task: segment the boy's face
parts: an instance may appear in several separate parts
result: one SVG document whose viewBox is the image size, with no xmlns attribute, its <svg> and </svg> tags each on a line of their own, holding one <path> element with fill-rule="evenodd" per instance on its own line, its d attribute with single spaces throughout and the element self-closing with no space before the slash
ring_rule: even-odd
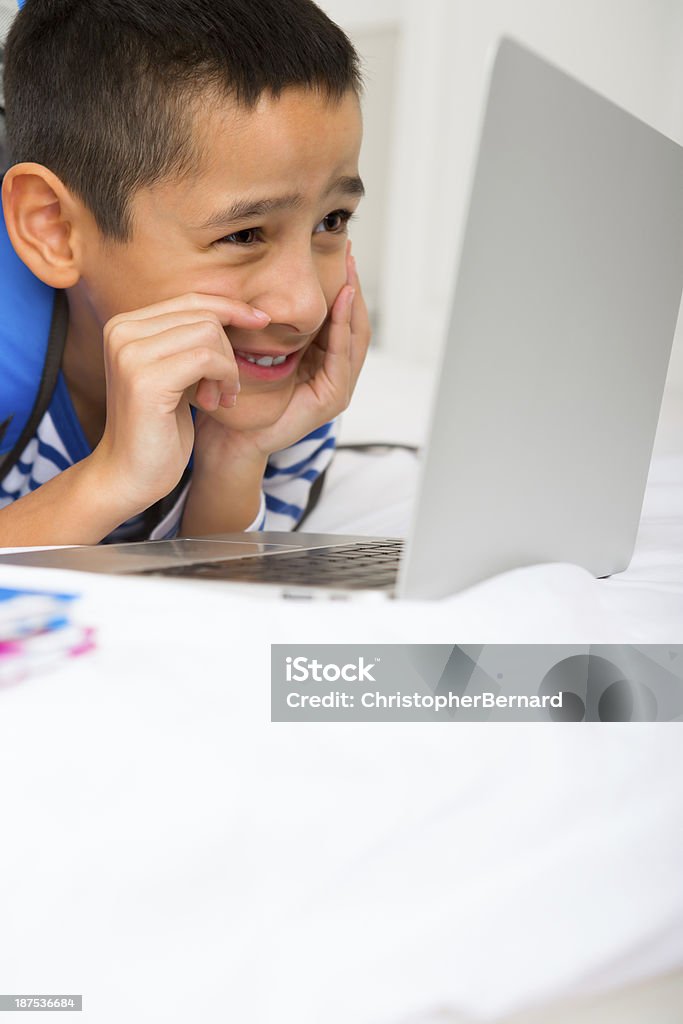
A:
<svg viewBox="0 0 683 1024">
<path fill-rule="evenodd" d="M 238 431 L 272 424 L 285 409 L 308 361 L 305 357 L 346 278 L 345 254 L 347 237 L 344 211 L 354 212 L 360 200 L 358 161 L 362 130 L 359 101 L 351 90 L 336 105 L 310 89 L 289 88 L 276 100 L 264 93 L 253 112 L 242 111 L 229 103 L 203 105 L 194 125 L 203 155 L 191 179 L 144 188 L 133 199 L 133 240 L 125 245 L 89 245 L 87 266 L 76 288 L 102 325 L 112 316 L 190 292 L 203 292 L 242 300 L 270 314 L 271 322 L 260 331 L 225 327 L 233 350 L 251 354 L 301 352 L 278 371 L 277 366 L 267 373 L 237 354 L 241 390 L 236 407 L 211 414 Z M 297 200 L 256 214 L 216 217 L 238 203 L 243 206 L 295 196 Z"/>
</svg>

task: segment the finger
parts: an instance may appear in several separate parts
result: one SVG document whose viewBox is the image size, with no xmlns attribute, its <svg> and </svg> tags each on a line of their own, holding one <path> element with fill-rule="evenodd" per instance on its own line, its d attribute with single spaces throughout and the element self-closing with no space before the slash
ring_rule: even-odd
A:
<svg viewBox="0 0 683 1024">
<path fill-rule="evenodd" d="M 220 403 L 222 394 L 220 389 L 220 385 L 215 381 L 203 377 L 196 388 L 194 398 L 189 397 L 190 402 L 198 407 L 210 412 L 216 411 Z"/>
<path fill-rule="evenodd" d="M 144 372 L 134 383 L 134 389 L 146 402 L 155 399 L 166 405 L 169 412 L 175 409 L 181 396 L 199 382 L 202 384 L 203 404 L 208 407 L 206 411 L 215 411 L 219 403 L 219 394 L 229 390 L 231 366 L 226 356 L 210 348 L 195 348 L 168 356 L 146 367 Z"/>
<path fill-rule="evenodd" d="M 346 268 L 347 274 L 346 279 L 346 283 L 353 286 L 353 279 L 354 263 L 352 253 L 352 241 L 349 237 L 347 241 L 346 250 Z"/>
<path fill-rule="evenodd" d="M 149 372 L 149 368 L 176 357 L 184 356 L 189 361 L 194 359 L 197 371 L 191 385 L 200 384 L 203 376 L 201 370 L 207 352 L 211 351 L 222 360 L 223 369 L 219 378 L 209 378 L 220 381 L 219 391 L 227 395 L 234 395 L 240 390 L 239 373 L 232 348 L 227 343 L 222 326 L 213 321 L 203 320 L 194 323 L 177 326 L 145 339 L 133 340 L 107 353 L 107 374 L 130 389 Z M 214 400 L 215 386 L 198 388 L 200 403 L 208 402 L 213 412 L 219 399 Z M 193 403 L 196 396 L 192 394 L 187 398 Z"/>
<path fill-rule="evenodd" d="M 349 252 L 350 283 L 355 288 L 355 294 L 352 306 L 350 319 L 351 341 L 351 370 L 352 388 L 354 387 L 366 358 L 372 333 L 370 323 L 368 311 L 362 291 L 355 261 L 353 255 Z"/>
<path fill-rule="evenodd" d="M 350 238 L 347 243 L 346 254 L 347 279 L 346 283 L 355 289 L 356 295 L 353 305 L 351 320 L 351 326 L 352 334 L 365 332 L 370 330 L 367 308 L 363 294 L 355 260 L 352 251 L 352 243 Z"/>
<path fill-rule="evenodd" d="M 231 384 L 224 392 L 213 382 L 201 381 L 188 397 L 189 402 L 213 412 L 219 404 L 229 407 L 235 404 L 235 396 L 240 389 L 239 374 L 232 346 L 226 331 L 216 314 L 208 310 L 196 310 L 165 314 L 142 320 L 120 321 L 112 327 L 107 340 L 108 347 L 120 355 L 125 347 L 132 345 L 127 354 L 135 358 L 149 361 L 161 359 L 183 350 L 189 344 L 203 343 L 216 346 L 218 350 L 224 352 L 234 366 Z"/>
<path fill-rule="evenodd" d="M 350 326 L 352 309 L 355 293 L 355 288 L 344 284 L 330 310 L 330 326 L 327 352 L 332 350 L 342 354 L 348 351 L 350 340 Z"/>
<path fill-rule="evenodd" d="M 140 320 L 166 314 L 181 313 L 189 311 L 209 310 L 215 314 L 223 325 L 233 323 L 242 327 L 257 329 L 267 324 L 271 318 L 267 313 L 240 300 L 206 293 L 193 292 L 156 303 L 143 308 L 117 314 L 108 321 L 105 330 L 119 322 L 131 319 Z"/>
<path fill-rule="evenodd" d="M 196 312 L 187 311 L 138 320 L 121 321 L 113 326 L 105 342 L 108 359 L 113 364 L 128 359 L 132 361 L 161 359 L 183 349 L 189 344 L 205 343 L 214 346 L 234 361 L 233 350 L 226 332 L 218 317 L 210 311 L 200 310 Z M 238 370 L 235 364 L 236 390 L 239 390 Z M 215 389 L 211 386 L 206 393 L 210 396 Z M 123 351 L 128 345 L 128 351 L 122 356 Z"/>
<path fill-rule="evenodd" d="M 225 334 L 223 325 L 215 313 L 207 309 L 200 310 L 185 310 L 147 318 L 119 320 L 111 325 L 108 332 L 108 340 L 113 346 L 125 344 L 129 341 L 152 337 L 172 328 L 197 323 L 205 320 L 214 324 L 219 332 Z"/>
<path fill-rule="evenodd" d="M 135 375 L 143 366 L 183 351 L 201 346 L 208 346 L 225 355 L 234 367 L 233 377 L 237 386 L 239 382 L 238 372 L 234 354 L 222 325 L 214 319 L 202 319 L 177 325 L 141 338 L 135 333 L 124 343 L 119 342 L 107 351 L 107 359 L 110 366 L 118 372 L 131 376 Z"/>
<path fill-rule="evenodd" d="M 209 412 L 215 412 L 219 407 L 228 408 L 234 407 L 237 401 L 237 394 L 221 389 L 221 384 L 215 381 L 203 378 L 195 388 L 187 389 L 188 402 Z M 192 393 L 194 389 L 194 397 Z"/>
<path fill-rule="evenodd" d="M 352 312 L 351 323 L 351 328 L 352 332 L 357 333 L 364 329 L 369 328 L 369 319 L 358 273 L 355 258 L 351 254 L 349 257 L 350 269 L 349 284 L 354 288 L 356 295 Z"/>
<path fill-rule="evenodd" d="M 345 397 L 349 394 L 351 369 L 350 365 L 351 343 L 350 321 L 354 292 L 349 286 L 345 285 L 340 291 L 330 311 L 330 318 L 326 332 L 326 345 L 322 367 L 322 371 L 333 390 Z"/>
</svg>

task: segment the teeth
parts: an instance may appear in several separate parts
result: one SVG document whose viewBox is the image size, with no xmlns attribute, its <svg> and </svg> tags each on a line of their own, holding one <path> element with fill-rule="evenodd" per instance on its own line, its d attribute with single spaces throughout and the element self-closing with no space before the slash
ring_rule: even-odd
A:
<svg viewBox="0 0 683 1024">
<path fill-rule="evenodd" d="M 240 353 L 241 356 L 251 363 L 262 366 L 267 367 L 280 365 L 285 362 L 287 356 L 279 356 L 277 357 L 265 356 L 257 358 L 247 353 Z"/>
</svg>

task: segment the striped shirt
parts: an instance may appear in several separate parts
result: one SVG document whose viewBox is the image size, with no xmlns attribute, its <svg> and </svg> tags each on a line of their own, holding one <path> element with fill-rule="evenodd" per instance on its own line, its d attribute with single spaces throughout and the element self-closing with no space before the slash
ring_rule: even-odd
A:
<svg viewBox="0 0 683 1024">
<path fill-rule="evenodd" d="M 247 530 L 292 531 L 301 519 L 306 508 L 312 484 L 331 461 L 336 441 L 337 421 L 332 420 L 289 447 L 270 456 L 263 480 L 260 509 L 256 518 Z M 36 433 L 24 449 L 18 461 L 0 483 L 0 509 L 33 491 L 72 465 L 91 454 L 92 450 L 86 439 L 72 403 L 64 377 L 60 371 L 51 401 L 37 428 Z M 123 523 L 103 539 L 102 543 L 152 539 L 169 539 L 177 536 L 191 482 L 191 459 L 184 476 L 156 517 L 156 521 L 151 521 L 149 512 L 137 515 Z"/>
</svg>

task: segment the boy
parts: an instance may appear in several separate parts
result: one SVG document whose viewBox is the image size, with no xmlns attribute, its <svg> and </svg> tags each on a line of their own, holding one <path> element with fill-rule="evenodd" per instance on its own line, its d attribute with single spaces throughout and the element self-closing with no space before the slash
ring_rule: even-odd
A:
<svg viewBox="0 0 683 1024">
<path fill-rule="evenodd" d="M 2 183 L 3 210 L 12 247 L 26 266 L 69 305 L 61 370 L 48 411 L 15 467 L 0 482 L 0 546 L 91 543 L 255 529 L 292 529 L 301 518 L 312 482 L 330 461 L 334 446 L 334 419 L 348 404 L 368 347 L 371 331 L 345 229 L 364 192 L 357 169 L 361 137 L 359 60 L 346 36 L 309 0 L 27 0 L 8 37 L 5 62 L 5 96 L 11 165 Z"/>
</svg>

